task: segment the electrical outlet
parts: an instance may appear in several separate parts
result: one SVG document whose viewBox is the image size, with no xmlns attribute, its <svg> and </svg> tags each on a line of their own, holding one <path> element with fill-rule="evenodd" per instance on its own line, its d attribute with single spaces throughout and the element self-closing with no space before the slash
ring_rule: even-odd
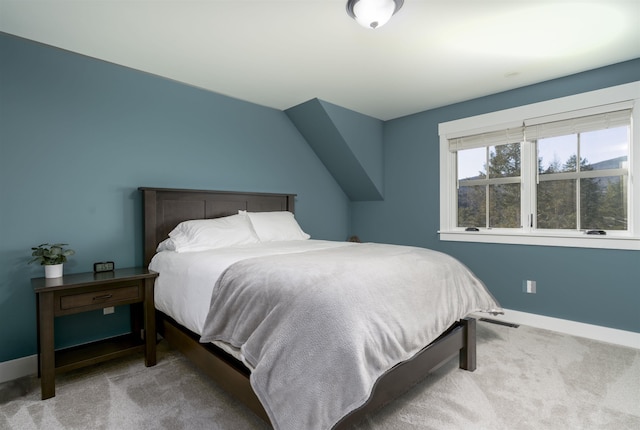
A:
<svg viewBox="0 0 640 430">
<path fill-rule="evenodd" d="M 115 308 L 113 306 L 109 307 L 103 308 L 103 315 L 113 314 L 115 312 Z"/>
<path fill-rule="evenodd" d="M 523 292 L 526 293 L 532 294 L 536 294 L 536 281 L 530 280 L 524 280 L 522 286 Z"/>
</svg>

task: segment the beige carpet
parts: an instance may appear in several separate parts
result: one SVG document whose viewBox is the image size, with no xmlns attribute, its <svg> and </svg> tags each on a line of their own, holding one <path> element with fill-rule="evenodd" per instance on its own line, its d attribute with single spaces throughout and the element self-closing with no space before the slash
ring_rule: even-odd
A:
<svg viewBox="0 0 640 430">
<path fill-rule="evenodd" d="M 356 429 L 510 430 L 543 429 L 640 429 L 640 351 L 522 326 L 518 329 L 478 322 L 478 369 L 474 372 L 459 371 L 454 360 L 441 368 L 399 399 L 363 421 Z M 0 384 L 0 429 L 119 429 L 213 429 L 218 430 L 270 428 L 224 393 L 177 352 L 169 350 L 162 341 L 159 346 L 159 364 L 145 369 L 141 356 L 133 356 L 58 376 L 56 398 L 40 401 L 39 382 L 34 376 Z"/>
</svg>

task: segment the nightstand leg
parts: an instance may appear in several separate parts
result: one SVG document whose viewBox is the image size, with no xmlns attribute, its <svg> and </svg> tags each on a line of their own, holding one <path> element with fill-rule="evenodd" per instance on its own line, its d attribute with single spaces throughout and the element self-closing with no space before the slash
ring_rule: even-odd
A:
<svg viewBox="0 0 640 430">
<path fill-rule="evenodd" d="M 145 343 L 145 365 L 148 367 L 156 365 L 156 325 L 154 299 L 154 283 L 155 279 L 147 278 L 144 282 L 145 296 L 143 304 L 144 323 Z"/>
<path fill-rule="evenodd" d="M 39 344 L 39 370 L 41 382 L 41 395 L 43 400 L 50 398 L 55 396 L 55 360 L 54 337 L 54 321 L 53 298 L 53 292 L 44 292 L 38 294 L 38 300 L 39 316 L 38 320 Z"/>
</svg>

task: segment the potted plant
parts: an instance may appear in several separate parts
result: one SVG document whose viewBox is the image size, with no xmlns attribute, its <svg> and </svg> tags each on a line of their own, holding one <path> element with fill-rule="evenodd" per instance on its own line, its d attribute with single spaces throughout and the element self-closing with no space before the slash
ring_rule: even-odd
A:
<svg viewBox="0 0 640 430">
<path fill-rule="evenodd" d="M 63 263 L 67 260 L 67 256 L 74 255 L 75 251 L 71 249 L 65 249 L 64 247 L 69 245 L 61 243 L 53 244 L 44 243 L 32 248 L 32 257 L 35 257 L 28 263 L 40 262 L 40 264 L 45 266 L 45 278 L 54 278 L 61 277 L 63 273 Z"/>
</svg>

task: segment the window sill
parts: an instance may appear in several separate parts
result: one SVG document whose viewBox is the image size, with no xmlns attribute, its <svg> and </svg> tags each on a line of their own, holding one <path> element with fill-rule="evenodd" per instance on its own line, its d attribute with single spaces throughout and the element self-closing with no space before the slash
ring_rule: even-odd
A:
<svg viewBox="0 0 640 430">
<path fill-rule="evenodd" d="M 566 247 L 609 249 L 632 250 L 640 250 L 640 238 L 635 237 L 607 236 L 593 236 L 580 233 L 571 234 L 545 233 L 535 233 L 537 234 L 514 232 L 505 232 L 487 231 L 469 232 L 461 230 L 453 230 L 451 231 L 438 231 L 441 241 L 447 241 L 489 243 Z"/>
</svg>

